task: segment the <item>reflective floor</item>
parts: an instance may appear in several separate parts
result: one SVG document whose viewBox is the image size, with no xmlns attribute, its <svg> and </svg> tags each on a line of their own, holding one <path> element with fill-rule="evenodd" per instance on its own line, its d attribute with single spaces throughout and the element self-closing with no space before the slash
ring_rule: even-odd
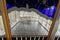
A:
<svg viewBox="0 0 60 40">
<path fill-rule="evenodd" d="M 18 22 L 12 30 L 12 35 L 47 35 L 48 32 L 44 29 L 40 23 L 36 21 L 26 20 L 27 21 L 22 21 Z"/>
</svg>

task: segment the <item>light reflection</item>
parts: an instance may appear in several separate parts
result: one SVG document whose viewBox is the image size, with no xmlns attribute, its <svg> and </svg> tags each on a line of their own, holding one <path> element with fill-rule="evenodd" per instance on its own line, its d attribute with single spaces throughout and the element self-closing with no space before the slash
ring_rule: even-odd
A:
<svg viewBox="0 0 60 40">
<path fill-rule="evenodd" d="M 52 6 L 51 9 L 54 10 L 54 6 Z"/>
<path fill-rule="evenodd" d="M 39 9 L 39 11 L 43 13 L 44 14 L 49 17 L 54 18 L 55 10 L 56 12 L 56 7 L 55 6 L 51 6 L 51 7 L 43 9 Z M 41 10 L 42 11 L 40 11 L 40 10 Z"/>
</svg>

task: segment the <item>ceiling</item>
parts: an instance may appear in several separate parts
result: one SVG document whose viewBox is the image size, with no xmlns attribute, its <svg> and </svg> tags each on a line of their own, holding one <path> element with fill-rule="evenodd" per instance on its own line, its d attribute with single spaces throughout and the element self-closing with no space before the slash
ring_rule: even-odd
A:
<svg viewBox="0 0 60 40">
<path fill-rule="evenodd" d="M 7 0 L 7 3 L 14 6 L 21 7 L 26 7 L 26 4 L 28 4 L 30 8 L 32 7 L 36 7 L 35 8 L 37 7 L 40 8 L 44 8 L 49 7 L 55 5 L 53 6 L 57 6 L 58 0 Z"/>
</svg>

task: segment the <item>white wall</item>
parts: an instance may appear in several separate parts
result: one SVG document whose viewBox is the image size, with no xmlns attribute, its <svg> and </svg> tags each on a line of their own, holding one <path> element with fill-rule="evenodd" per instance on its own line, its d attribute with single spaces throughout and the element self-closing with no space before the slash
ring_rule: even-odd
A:
<svg viewBox="0 0 60 40">
<path fill-rule="evenodd" d="M 2 16 L 0 16 L 0 35 L 6 34 L 5 33 L 4 27 L 3 23 Z"/>
</svg>

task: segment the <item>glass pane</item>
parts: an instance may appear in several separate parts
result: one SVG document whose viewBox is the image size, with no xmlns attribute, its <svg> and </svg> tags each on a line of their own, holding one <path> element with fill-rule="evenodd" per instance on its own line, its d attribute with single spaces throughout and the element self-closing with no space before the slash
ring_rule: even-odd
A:
<svg viewBox="0 0 60 40">
<path fill-rule="evenodd" d="M 7 5 L 9 16 L 11 27 L 12 36 L 13 35 L 48 35 L 49 29 L 51 25 L 52 21 L 52 20 L 54 17 L 56 10 L 58 2 L 58 0 L 12 0 L 14 1 L 10 0 L 7 0 Z"/>
</svg>

